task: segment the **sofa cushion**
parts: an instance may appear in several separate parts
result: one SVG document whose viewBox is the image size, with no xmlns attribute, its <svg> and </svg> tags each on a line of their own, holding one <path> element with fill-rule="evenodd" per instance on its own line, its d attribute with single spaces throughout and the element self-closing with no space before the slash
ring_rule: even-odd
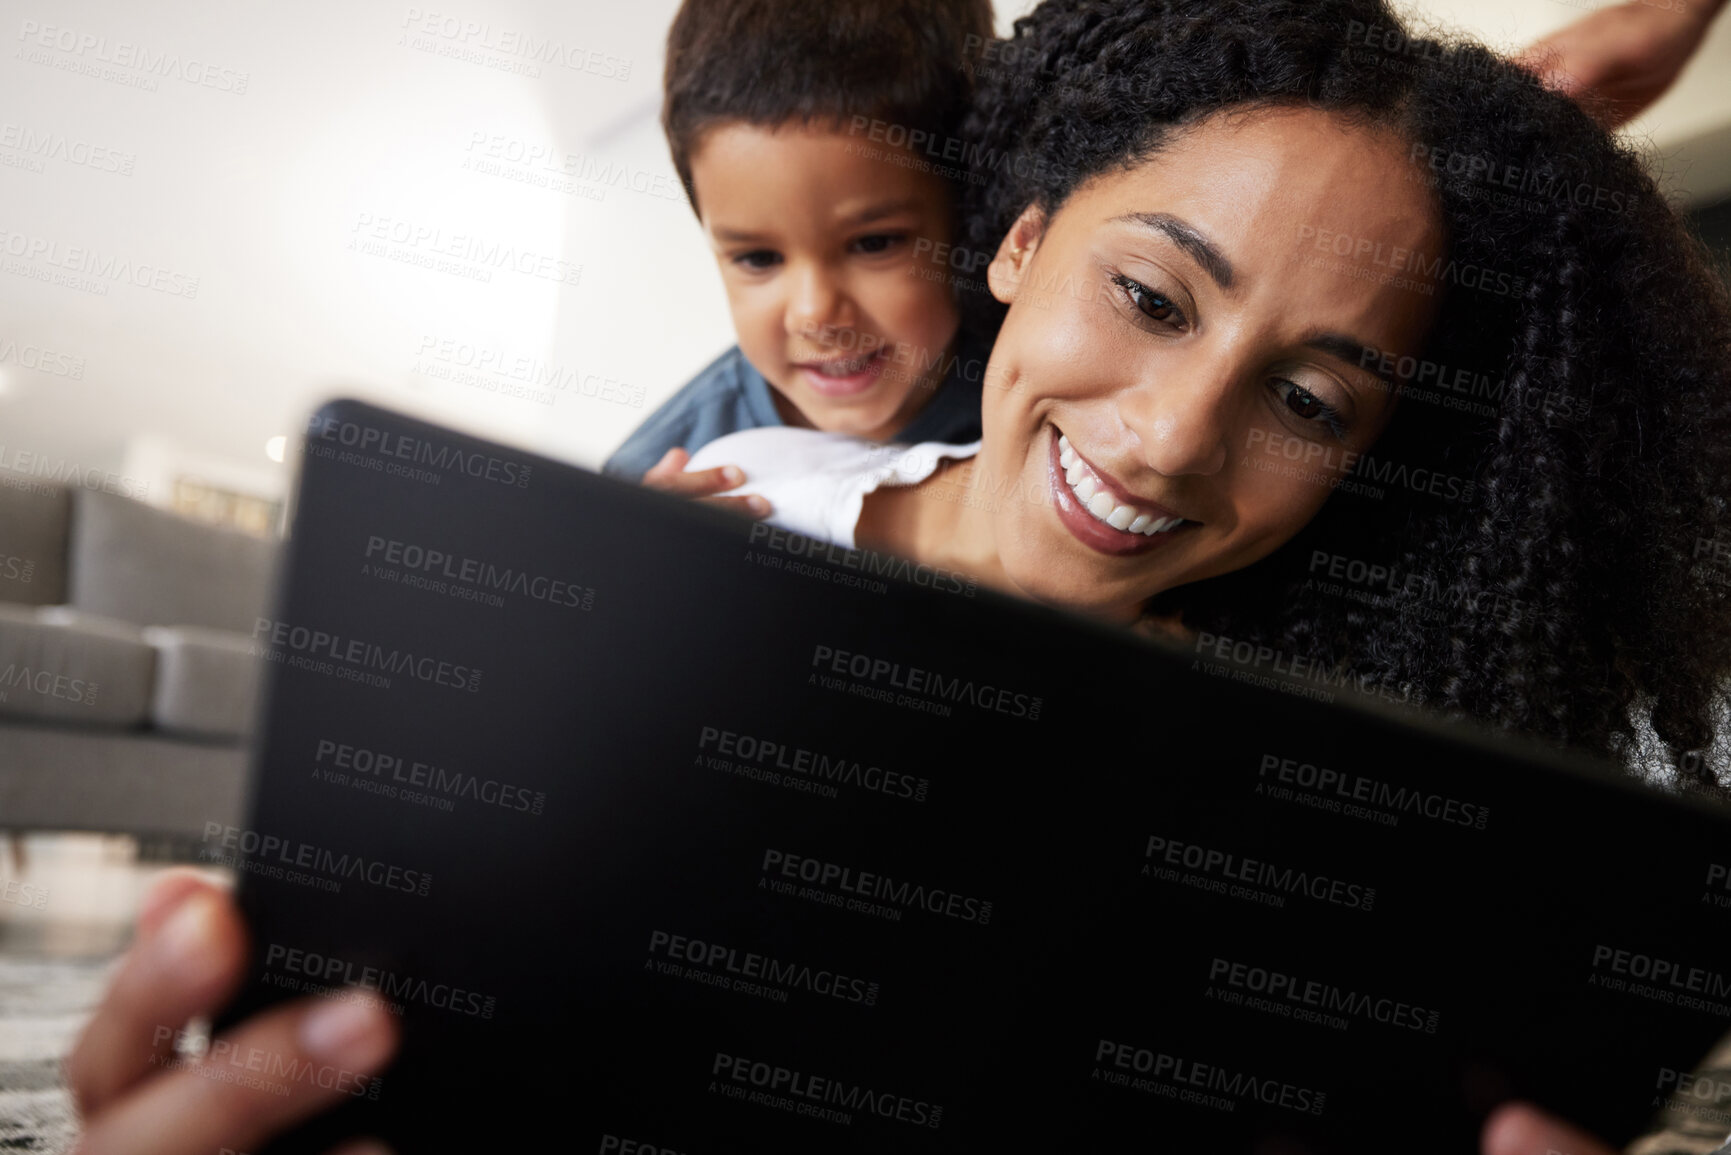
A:
<svg viewBox="0 0 1731 1155">
<path fill-rule="evenodd" d="M 164 731 L 205 736 L 242 737 L 251 731 L 263 660 L 245 634 L 186 627 L 146 627 L 144 637 L 157 653 L 156 674 L 150 715 L 155 726 Z"/>
<path fill-rule="evenodd" d="M 82 489 L 75 493 L 69 557 L 69 603 L 80 610 L 142 624 L 202 626 L 217 629 L 251 631 L 257 618 L 265 614 L 276 549 L 275 543 L 236 531 L 204 525 L 121 496 Z"/>
<path fill-rule="evenodd" d="M 68 531 L 72 499 L 66 487 L 14 479 L 0 472 L 0 602 L 36 605 L 59 603 L 66 599 L 67 579 Z"/>
<path fill-rule="evenodd" d="M 110 635 L 133 641 L 144 641 L 144 635 L 141 626 L 123 620 L 76 609 L 66 605 L 47 605 L 34 608 L 30 613 L 33 620 L 50 625 L 69 627 L 91 633 Z"/>
<path fill-rule="evenodd" d="M 136 726 L 148 718 L 156 653 L 141 638 L 104 623 L 44 620 L 42 614 L 13 606 L 0 613 L 0 716 L 111 726 Z"/>
</svg>

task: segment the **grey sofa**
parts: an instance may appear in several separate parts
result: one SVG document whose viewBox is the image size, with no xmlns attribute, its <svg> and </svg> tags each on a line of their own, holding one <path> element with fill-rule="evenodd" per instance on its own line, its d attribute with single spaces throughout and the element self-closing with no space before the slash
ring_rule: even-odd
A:
<svg viewBox="0 0 1731 1155">
<path fill-rule="evenodd" d="M 67 830 L 124 833 L 172 841 L 193 841 L 209 822 L 235 823 L 241 806 L 247 735 L 251 729 L 261 663 L 250 636 L 256 618 L 265 615 L 278 544 L 184 519 L 117 494 L 0 474 L 0 830 Z"/>
</svg>

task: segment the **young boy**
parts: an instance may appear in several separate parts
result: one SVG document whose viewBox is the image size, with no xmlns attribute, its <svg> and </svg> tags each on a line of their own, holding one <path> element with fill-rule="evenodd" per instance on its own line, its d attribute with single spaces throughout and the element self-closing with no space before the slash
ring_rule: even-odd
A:
<svg viewBox="0 0 1731 1155">
<path fill-rule="evenodd" d="M 669 32 L 662 120 L 677 171 L 718 261 L 739 341 L 650 416 L 605 463 L 605 472 L 698 498 L 733 488 L 744 479 L 732 466 L 683 474 L 690 453 L 726 433 L 785 423 L 882 440 L 967 442 L 978 439 L 981 382 L 988 349 L 960 334 L 950 255 L 963 161 L 956 133 L 969 97 L 964 53 L 992 37 L 991 0 L 684 0 Z M 760 516 L 768 511 L 761 498 L 725 500 Z"/>
</svg>

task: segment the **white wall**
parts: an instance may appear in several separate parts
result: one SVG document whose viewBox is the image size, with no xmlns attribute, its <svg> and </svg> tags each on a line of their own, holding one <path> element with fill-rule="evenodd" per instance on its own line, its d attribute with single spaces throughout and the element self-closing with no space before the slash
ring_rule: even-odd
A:
<svg viewBox="0 0 1731 1155">
<path fill-rule="evenodd" d="M 676 0 L 462 0 L 439 6 L 306 0 L 292 5 L 185 0 L 3 0 L 0 11 L 0 467 L 130 469 L 160 497 L 173 462 L 182 459 L 238 487 L 279 488 L 286 470 L 265 458 L 266 440 L 292 431 L 320 397 L 358 394 L 575 461 L 595 464 L 662 398 L 731 341 L 719 280 L 677 187 L 656 122 L 661 43 Z M 1671 151 L 1682 191 L 1731 191 L 1731 149 L 1712 139 L 1731 124 L 1731 29 L 1720 28 L 1679 89 L 1635 129 Z M 1581 14 L 1555 0 L 1427 0 L 1425 12 L 1511 46 Z M 525 37 L 556 43 L 568 64 L 541 62 L 538 76 L 517 73 Z M 510 397 L 511 368 L 531 377 L 550 372 L 568 387 L 540 397 Z M 1030 5 L 1000 3 L 1002 23 Z M 81 284 L 47 282 L 70 271 Z"/>
</svg>

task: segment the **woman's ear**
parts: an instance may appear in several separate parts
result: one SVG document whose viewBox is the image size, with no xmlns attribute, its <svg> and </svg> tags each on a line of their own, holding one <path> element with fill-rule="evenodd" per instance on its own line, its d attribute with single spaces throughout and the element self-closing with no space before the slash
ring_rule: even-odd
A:
<svg viewBox="0 0 1731 1155">
<path fill-rule="evenodd" d="M 1005 236 L 987 270 L 987 283 L 994 297 L 1006 305 L 1013 302 L 1023 282 L 1045 228 L 1044 214 L 1037 205 L 1030 204 L 1017 219 Z"/>
</svg>

